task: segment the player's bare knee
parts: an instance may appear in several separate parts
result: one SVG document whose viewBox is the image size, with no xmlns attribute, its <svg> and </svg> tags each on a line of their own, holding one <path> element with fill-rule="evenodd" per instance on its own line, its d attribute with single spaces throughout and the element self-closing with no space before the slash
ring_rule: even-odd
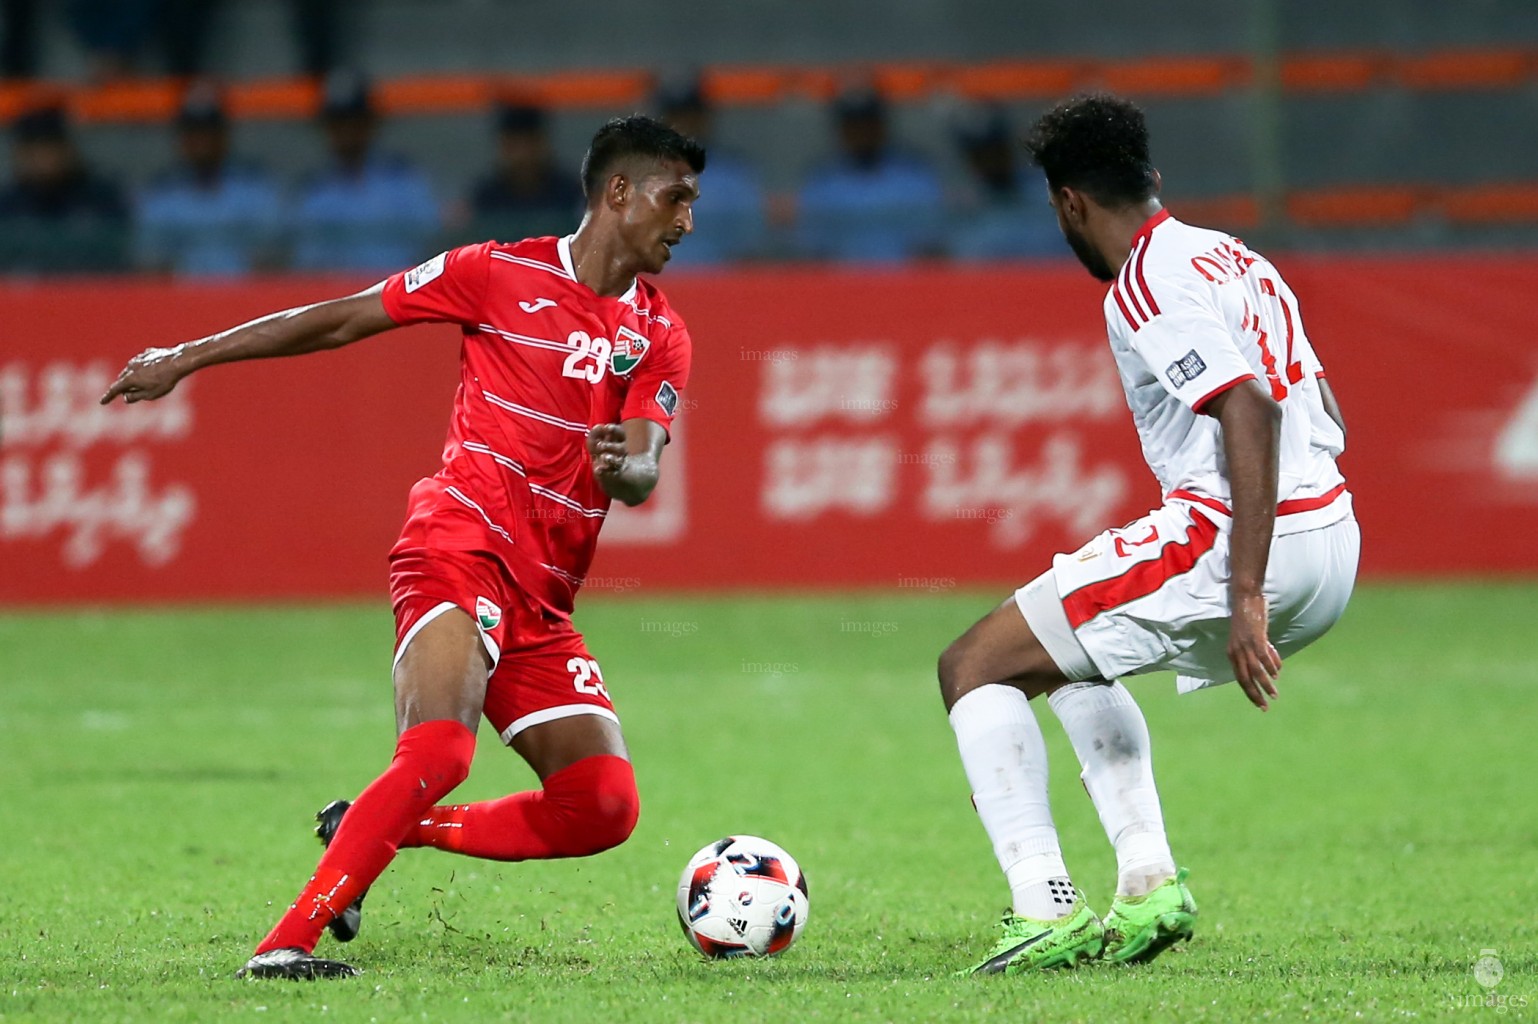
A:
<svg viewBox="0 0 1538 1024">
<path fill-rule="evenodd" d="M 941 696 L 947 713 L 961 697 L 983 683 L 975 674 L 968 671 L 968 641 L 964 636 L 951 643 L 940 655 L 937 666 L 937 674 Z"/>
</svg>

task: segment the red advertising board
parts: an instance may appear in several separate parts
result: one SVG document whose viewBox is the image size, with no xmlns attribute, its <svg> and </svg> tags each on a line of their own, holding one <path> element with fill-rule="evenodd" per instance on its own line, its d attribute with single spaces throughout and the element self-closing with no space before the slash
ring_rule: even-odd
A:
<svg viewBox="0 0 1538 1024">
<path fill-rule="evenodd" d="M 1019 583 L 1102 528 L 1132 519 L 1158 502 L 1157 486 L 1142 462 L 1103 336 L 1099 287 L 1074 265 L 863 272 L 805 268 L 670 276 L 662 282 L 692 327 L 696 365 L 659 489 L 648 505 L 611 516 L 588 584 L 591 589 L 868 586 L 910 588 Z M 341 293 L 355 283 L 308 278 L 203 287 L 138 280 L 0 286 L 0 604 L 381 594 L 409 483 L 434 470 L 456 376 L 457 330 L 446 326 L 412 328 L 327 354 L 211 368 L 158 403 L 100 408 L 95 400 L 125 358 L 147 345 L 172 344 L 271 310 Z M 1364 527 L 1364 573 L 1502 573 L 1538 571 L 1538 353 L 1524 307 L 1538 286 L 1538 258 L 1282 259 L 1349 422 L 1344 465 Z"/>
</svg>

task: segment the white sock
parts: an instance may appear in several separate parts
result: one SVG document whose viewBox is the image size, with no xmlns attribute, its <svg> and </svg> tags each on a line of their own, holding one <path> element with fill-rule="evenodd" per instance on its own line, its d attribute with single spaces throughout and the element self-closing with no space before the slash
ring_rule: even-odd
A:
<svg viewBox="0 0 1538 1024">
<path fill-rule="evenodd" d="M 1143 715 L 1127 689 L 1118 681 L 1109 685 L 1085 682 L 1064 685 L 1049 696 L 1049 703 L 1060 720 L 1080 760 L 1083 780 L 1118 859 L 1118 896 L 1137 896 L 1147 893 L 1175 873 L 1175 865 L 1167 841 L 1159 799 L 1153 776 L 1149 735 Z"/>
<path fill-rule="evenodd" d="M 1044 921 L 1064 916 L 1073 908 L 1072 885 L 1067 876 L 1049 806 L 1047 757 L 1043 736 L 1025 694 L 1012 686 L 992 684 L 969 691 L 954 704 L 949 715 L 976 808 L 1011 889 L 1015 913 Z"/>
</svg>

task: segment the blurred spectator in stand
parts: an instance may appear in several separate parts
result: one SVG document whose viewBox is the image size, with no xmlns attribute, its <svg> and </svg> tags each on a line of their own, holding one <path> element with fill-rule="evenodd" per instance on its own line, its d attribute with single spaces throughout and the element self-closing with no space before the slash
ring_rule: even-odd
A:
<svg viewBox="0 0 1538 1024">
<path fill-rule="evenodd" d="M 694 205 L 695 231 L 677 250 L 670 265 L 717 264 L 761 256 L 766 246 L 766 199 L 757 171 L 739 156 L 714 144 L 714 114 L 697 75 L 662 83 L 654 99 L 659 118 L 674 129 L 707 147 L 707 169 L 701 180 L 701 195 Z"/>
<path fill-rule="evenodd" d="M 314 174 L 302 187 L 295 208 L 295 238 L 294 265 L 301 269 L 351 270 L 378 273 L 396 270 L 422 262 L 440 225 L 440 212 L 426 176 L 403 157 L 378 153 L 375 147 L 377 120 L 367 82 L 359 76 L 339 73 L 327 81 L 320 121 L 332 156 L 330 166 Z"/>
<path fill-rule="evenodd" d="M 969 173 L 969 181 L 950 226 L 948 247 L 951 257 L 961 260 L 987 260 L 1062 255 L 1064 251 L 1061 234 L 1049 204 L 1043 175 L 1021 159 L 1005 113 L 997 108 L 982 108 L 967 112 L 956 126 L 955 137 Z"/>
<path fill-rule="evenodd" d="M 22 114 L 12 125 L 13 182 L 0 193 L 0 268 L 41 272 L 115 270 L 126 264 L 127 208 L 119 187 L 98 176 L 86 165 L 74 143 L 62 107 L 45 107 Z"/>
<path fill-rule="evenodd" d="M 895 262 L 939 252 L 938 231 L 942 215 L 943 192 L 937 174 L 922 157 L 901 152 L 889 143 L 886 105 L 873 89 L 862 87 L 843 92 L 834 102 L 839 153 L 834 160 L 810 174 L 798 197 L 798 236 L 808 256 L 851 262 Z"/>
<path fill-rule="evenodd" d="M 558 166 L 553 159 L 548 130 L 548 115 L 542 108 L 509 102 L 500 106 L 496 112 L 497 154 L 492 170 L 475 185 L 470 198 L 473 233 L 477 239 L 493 238 L 506 241 L 571 232 L 580 219 L 584 203 L 581 185 L 576 175 Z"/>
<path fill-rule="evenodd" d="M 280 193 L 269 177 L 254 165 L 229 157 L 229 125 L 217 90 L 203 83 L 188 90 L 174 124 L 179 162 L 156 178 L 142 193 L 138 207 L 136 254 L 139 266 L 186 275 L 240 275 L 274 263 L 282 225 Z"/>
</svg>

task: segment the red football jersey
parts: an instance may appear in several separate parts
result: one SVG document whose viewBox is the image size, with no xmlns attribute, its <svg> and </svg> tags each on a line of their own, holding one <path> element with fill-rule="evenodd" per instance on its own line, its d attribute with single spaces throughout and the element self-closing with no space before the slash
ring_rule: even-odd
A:
<svg viewBox="0 0 1538 1024">
<path fill-rule="evenodd" d="M 640 278 L 621 298 L 602 297 L 577 280 L 568 238 L 543 237 L 508 245 L 490 242 L 452 250 L 386 280 L 382 296 L 387 314 L 399 325 L 439 321 L 462 324 L 461 377 L 440 471 L 414 488 L 406 533 L 425 545 L 487 554 L 501 561 L 520 588 L 553 612 L 568 615 L 588 567 L 611 500 L 595 480 L 584 437 L 591 426 L 644 417 L 670 427 L 689 373 L 692 343 L 684 324 L 658 289 Z"/>
</svg>

